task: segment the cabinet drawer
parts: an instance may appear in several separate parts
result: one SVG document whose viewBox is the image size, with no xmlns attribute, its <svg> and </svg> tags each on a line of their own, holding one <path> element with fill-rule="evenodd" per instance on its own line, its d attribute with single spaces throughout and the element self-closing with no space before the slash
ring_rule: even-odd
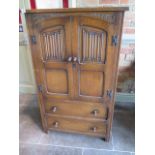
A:
<svg viewBox="0 0 155 155">
<path fill-rule="evenodd" d="M 105 105 L 104 105 L 101 103 L 84 103 L 86 102 L 79 103 L 81 102 L 76 103 L 72 102 L 74 103 L 65 102 L 65 103 L 58 102 L 60 103 L 51 102 L 47 102 L 45 106 L 46 112 L 49 113 L 61 115 L 75 116 L 82 117 L 87 117 L 103 119 L 107 119 L 108 111 L 108 110 Z"/>
<path fill-rule="evenodd" d="M 104 137 L 106 134 L 106 123 L 105 125 L 103 121 L 86 121 L 78 119 L 66 118 L 55 116 L 48 116 L 47 118 L 48 128 L 51 129 L 63 131 L 70 131 L 72 132 L 83 133 L 91 135 L 91 134 L 93 135 L 100 136 Z"/>
</svg>

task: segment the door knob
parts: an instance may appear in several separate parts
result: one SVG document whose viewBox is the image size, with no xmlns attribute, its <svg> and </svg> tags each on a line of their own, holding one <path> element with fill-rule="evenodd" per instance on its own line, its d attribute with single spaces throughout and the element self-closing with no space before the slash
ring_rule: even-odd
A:
<svg viewBox="0 0 155 155">
<path fill-rule="evenodd" d="M 96 109 L 92 111 L 92 113 L 94 116 L 98 116 L 96 115 L 100 112 L 98 111 L 100 110 Z"/>
<path fill-rule="evenodd" d="M 72 57 L 70 57 L 72 56 L 68 57 L 67 61 L 70 62 L 72 61 Z"/>
<path fill-rule="evenodd" d="M 90 129 L 94 132 L 98 131 L 97 130 L 97 127 L 93 127 Z"/>
<path fill-rule="evenodd" d="M 78 58 L 77 60 L 77 57 L 73 57 L 73 61 L 76 62 L 77 62 Z"/>
</svg>

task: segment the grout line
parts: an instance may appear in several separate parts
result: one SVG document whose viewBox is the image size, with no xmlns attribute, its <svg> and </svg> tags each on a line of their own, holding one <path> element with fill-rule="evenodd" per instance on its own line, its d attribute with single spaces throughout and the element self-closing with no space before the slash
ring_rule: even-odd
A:
<svg viewBox="0 0 155 155">
<path fill-rule="evenodd" d="M 39 139 L 37 144 L 41 144 L 40 141 L 44 135 L 42 134 Z"/>
<path fill-rule="evenodd" d="M 112 150 L 114 150 L 114 146 L 113 139 L 113 133 L 111 132 L 112 144 Z"/>
<path fill-rule="evenodd" d="M 49 146 L 62 147 L 76 148 L 79 149 L 88 149 L 101 150 L 112 152 L 116 151 L 117 152 L 124 152 L 129 153 L 133 153 L 135 152 L 128 151 L 116 150 L 102 149 L 93 148 L 85 147 L 80 147 L 74 146 L 76 147 L 72 146 L 69 146 L 65 145 L 67 146 L 63 145 L 49 144 L 43 144 L 39 143 L 41 144 L 37 143 L 33 143 L 21 142 L 23 141 L 19 142 L 22 144 L 33 145 L 38 145 Z"/>
<path fill-rule="evenodd" d="M 82 148 L 82 155 L 84 154 L 84 148 Z"/>
</svg>

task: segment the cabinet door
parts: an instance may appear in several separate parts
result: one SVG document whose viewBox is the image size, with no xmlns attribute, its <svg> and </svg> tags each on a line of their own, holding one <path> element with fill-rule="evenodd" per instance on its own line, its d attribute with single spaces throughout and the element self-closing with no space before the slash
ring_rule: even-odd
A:
<svg viewBox="0 0 155 155">
<path fill-rule="evenodd" d="M 70 99 L 72 96 L 73 79 L 72 72 L 72 66 L 70 56 L 71 58 L 71 50 L 70 29 L 70 18 L 68 17 L 64 17 L 48 19 L 43 20 L 45 16 L 43 16 L 41 21 L 36 22 L 32 33 L 36 38 L 31 38 L 32 42 L 36 42 L 32 44 L 32 51 L 33 57 L 35 62 L 36 76 L 39 76 L 39 81 L 38 79 L 37 83 L 40 87 L 43 96 L 47 98 L 58 99 Z"/>
<path fill-rule="evenodd" d="M 75 62 L 73 71 L 74 73 L 75 95 L 75 97 L 81 100 L 91 101 L 98 102 L 104 102 L 104 98 L 105 99 L 110 88 L 111 76 L 110 68 L 111 54 L 111 31 L 112 25 L 111 25 L 105 21 L 96 19 L 88 17 L 84 17 L 80 16 L 82 17 L 75 17 L 73 21 L 73 29 L 75 33 L 73 35 L 73 41 L 74 39 L 73 48 L 73 53 Z"/>
</svg>

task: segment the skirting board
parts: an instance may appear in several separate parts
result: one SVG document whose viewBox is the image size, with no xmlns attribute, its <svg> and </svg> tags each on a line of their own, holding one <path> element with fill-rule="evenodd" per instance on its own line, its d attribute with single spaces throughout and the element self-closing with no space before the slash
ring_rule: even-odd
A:
<svg viewBox="0 0 155 155">
<path fill-rule="evenodd" d="M 116 93 L 115 101 L 118 102 L 135 102 L 135 94 L 125 93 Z M 20 85 L 19 88 L 20 93 L 31 94 L 36 94 L 36 88 L 32 85 Z"/>
<path fill-rule="evenodd" d="M 118 102 L 133 102 L 134 104 L 135 100 L 135 94 L 125 93 L 116 93 L 115 101 Z"/>
<path fill-rule="evenodd" d="M 19 85 L 19 91 L 20 93 L 31 94 L 36 94 L 36 89 L 34 85 L 25 85 L 21 84 L 23 85 Z"/>
</svg>

